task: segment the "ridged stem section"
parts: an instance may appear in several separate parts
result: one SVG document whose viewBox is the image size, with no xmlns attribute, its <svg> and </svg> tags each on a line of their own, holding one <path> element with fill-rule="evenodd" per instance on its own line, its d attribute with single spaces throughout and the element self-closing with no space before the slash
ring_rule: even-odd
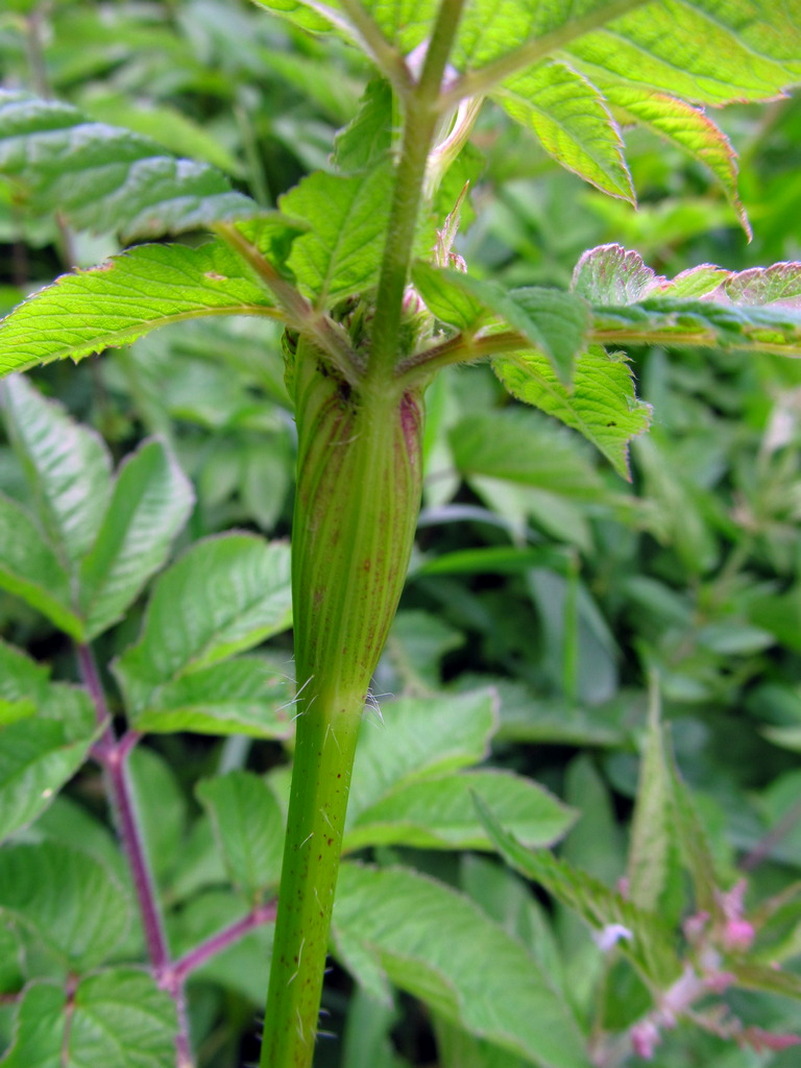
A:
<svg viewBox="0 0 801 1068">
<path fill-rule="evenodd" d="M 422 414 L 419 396 L 403 392 L 392 379 L 352 389 L 312 345 L 301 338 L 296 355 L 295 383 L 299 444 L 298 483 L 293 530 L 293 591 L 298 702 L 296 749 L 260 1068 L 308 1068 L 312 1061 L 333 903 L 355 746 L 370 681 L 391 626 L 405 578 L 419 506 Z"/>
</svg>

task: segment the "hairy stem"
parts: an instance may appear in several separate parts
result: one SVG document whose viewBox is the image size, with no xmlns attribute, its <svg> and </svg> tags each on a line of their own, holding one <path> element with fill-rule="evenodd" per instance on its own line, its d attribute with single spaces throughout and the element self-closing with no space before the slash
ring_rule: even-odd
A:
<svg viewBox="0 0 801 1068">
<path fill-rule="evenodd" d="M 308 1068 L 312 1061 L 353 759 L 368 687 L 395 613 L 407 568 L 419 505 L 422 414 L 417 396 L 401 393 L 390 379 L 378 390 L 368 385 L 354 391 L 327 366 L 320 351 L 301 337 L 294 371 L 299 441 L 299 468 L 293 534 L 293 594 L 299 714 L 287 830 L 260 1068 Z"/>
</svg>

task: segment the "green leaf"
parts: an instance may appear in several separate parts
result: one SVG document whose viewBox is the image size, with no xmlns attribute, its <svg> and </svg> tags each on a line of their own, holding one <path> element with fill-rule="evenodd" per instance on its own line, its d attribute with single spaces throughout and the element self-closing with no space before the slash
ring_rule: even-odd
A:
<svg viewBox="0 0 801 1068">
<path fill-rule="evenodd" d="M 594 345 L 577 359 L 572 393 L 558 380 L 548 360 L 536 352 L 523 352 L 511 357 L 496 357 L 492 362 L 497 375 L 513 396 L 554 416 L 570 427 L 580 432 L 602 452 L 621 476 L 629 479 L 628 456 L 628 441 L 646 430 L 650 421 L 650 406 L 636 399 L 631 372 L 622 354 L 613 357 Z"/>
<path fill-rule="evenodd" d="M 409 870 L 393 869 L 379 870 L 346 863 L 340 871 L 333 921 L 335 943 L 356 944 L 372 955 L 395 985 L 419 998 L 446 1019 L 543 1068 L 589 1068 L 583 1041 L 571 1012 L 556 993 L 535 959 L 513 938 L 491 921 L 472 901 L 457 892 Z"/>
<path fill-rule="evenodd" d="M 750 237 L 751 231 L 745 211 L 739 199 L 737 187 L 738 171 L 735 152 L 726 136 L 703 110 L 667 94 L 644 89 L 634 85 L 613 82 L 602 86 L 607 102 L 612 105 L 623 121 L 634 121 L 679 147 L 708 168 L 720 182 L 746 234 Z"/>
<path fill-rule="evenodd" d="M 469 849 L 491 849 L 492 845 L 476 812 L 473 798 L 478 795 L 526 844 L 542 846 L 553 843 L 567 832 L 576 814 L 535 783 L 508 772 L 494 771 L 472 771 L 426 779 L 404 784 L 389 791 L 385 796 L 362 811 L 351 821 L 346 831 L 343 849 L 349 852 L 371 845 L 394 844 L 423 848 Z"/>
<path fill-rule="evenodd" d="M 140 639 L 116 661 L 114 668 L 132 712 L 144 711 L 155 689 L 184 675 L 201 670 L 256 645 L 291 625 L 291 608 L 288 546 L 280 543 L 270 544 L 252 534 L 229 534 L 197 542 L 157 580 L 147 610 Z"/>
<path fill-rule="evenodd" d="M 62 723 L 52 720 L 29 717 L 0 728 L 0 841 L 30 823 L 46 809 L 64 784 L 70 780 L 86 759 L 94 739 L 93 733 L 75 741 Z"/>
<path fill-rule="evenodd" d="M 196 229 L 217 221 L 246 218 L 259 213 L 259 206 L 243 194 L 233 191 L 224 175 L 208 164 L 175 158 L 154 141 L 127 130 L 88 120 L 79 110 L 67 104 L 18 93 L 0 92 L 0 172 L 13 180 L 32 209 L 40 213 L 58 211 L 76 228 L 120 233 L 124 240 Z"/>
<path fill-rule="evenodd" d="M 152 575 L 165 563 L 174 539 L 183 527 L 192 507 L 194 496 L 191 485 L 162 443 L 151 441 L 143 444 L 121 467 L 108 508 L 94 545 L 80 566 L 80 601 L 89 639 L 96 637 L 121 617 Z"/>
<path fill-rule="evenodd" d="M 548 153 L 562 165 L 605 192 L 635 204 L 635 196 L 630 174 L 623 155 L 623 144 L 619 130 L 600 93 L 589 80 L 563 63 L 540 64 L 506 80 L 496 94 L 498 101 L 512 118 L 535 135 Z"/>
<path fill-rule="evenodd" d="M 121 967 L 87 976 L 79 980 L 70 994 L 62 986 L 39 981 L 27 987 L 17 1010 L 13 1043 L 0 1063 L 5 1068 L 86 1068 L 97 1065 L 106 1068 L 163 1068 L 174 1061 L 177 1024 L 174 1002 L 143 969 Z"/>
<path fill-rule="evenodd" d="M 475 413 L 459 421 L 447 435 L 457 470 L 465 477 L 488 477 L 539 488 L 567 496 L 596 500 L 604 491 L 601 481 L 574 437 L 538 413 L 521 408 L 511 408 L 498 412 L 492 411 Z"/>
<path fill-rule="evenodd" d="M 390 84 L 384 78 L 374 78 L 367 84 L 356 115 L 336 136 L 334 158 L 339 171 L 346 174 L 369 169 L 386 157 L 391 147 L 393 119 L 393 98 Z"/>
<path fill-rule="evenodd" d="M 615 243 L 591 249 L 583 253 L 574 270 L 571 289 L 594 305 L 611 305 L 616 306 L 633 304 L 661 290 L 667 280 L 657 276 L 651 268 L 647 267 L 637 251 L 628 251 Z"/>
<path fill-rule="evenodd" d="M 428 699 L 402 699 L 386 703 L 382 709 L 380 724 L 368 719 L 361 734 L 354 765 L 348 811 L 349 820 L 356 820 L 362 812 L 400 786 L 428 777 L 436 776 L 478 763 L 487 755 L 491 738 L 497 726 L 497 716 L 494 695 L 486 690 L 457 696 L 451 695 Z"/>
<path fill-rule="evenodd" d="M 95 267 L 60 276 L 53 284 L 32 295 L 0 323 L 0 374 L 68 357 L 75 360 L 111 347 L 124 345 L 153 330 L 171 323 L 206 316 L 245 314 L 276 316 L 269 296 L 242 258 L 218 240 L 194 247 L 173 244 L 137 246 Z"/>
<path fill-rule="evenodd" d="M 646 910 L 657 911 L 667 883 L 671 849 L 672 805 L 672 781 L 665 755 L 664 731 L 659 718 L 658 694 L 654 688 L 651 697 L 648 728 L 644 743 L 637 795 L 631 830 L 631 841 L 627 868 L 628 896 L 634 904 Z"/>
<path fill-rule="evenodd" d="M 476 803 L 487 830 L 496 847 L 508 864 L 525 877 L 536 881 L 561 903 L 576 911 L 599 936 L 617 935 L 617 947 L 637 968 L 643 977 L 661 988 L 666 988 L 679 974 L 681 967 L 673 946 L 674 936 L 672 930 L 655 914 L 642 909 L 598 880 L 541 850 L 533 852 L 527 849 L 497 821 L 490 810 L 477 798 Z"/>
<path fill-rule="evenodd" d="M 25 469 L 26 477 L 33 490 L 42 524 L 63 564 L 68 568 L 86 552 L 96 537 L 109 496 L 111 460 L 105 444 L 97 433 L 77 423 L 58 402 L 46 399 L 24 378 L 16 376 L 0 385 L 6 423 L 13 445 Z M 0 352 L 3 335 L 0 331 Z"/>
<path fill-rule="evenodd" d="M 0 851 L 0 915 L 27 928 L 71 970 L 89 970 L 110 957 L 127 932 L 131 918 L 124 889 L 100 862 L 85 852 L 70 849 L 55 842 L 47 841 L 36 845 L 10 845 Z"/>
<path fill-rule="evenodd" d="M 370 170 L 347 177 L 318 172 L 309 175 L 279 200 L 281 211 L 292 220 L 300 220 L 308 231 L 294 240 L 288 262 L 302 291 L 314 299 L 320 307 L 370 287 L 377 280 L 391 195 L 392 170 L 388 163 L 381 163 Z"/>
<path fill-rule="evenodd" d="M 78 641 L 83 640 L 84 632 L 83 623 L 70 607 L 71 591 L 69 577 L 54 553 L 27 512 L 10 499 L 0 496 L 0 587 L 21 598 L 48 618 L 58 628 Z"/>
<path fill-rule="evenodd" d="M 252 772 L 234 771 L 216 778 L 202 781 L 196 788 L 196 795 L 209 813 L 219 848 L 224 858 L 230 880 L 237 888 L 250 897 L 258 899 L 265 890 L 276 885 L 280 877 L 284 834 L 282 814 L 276 798 L 264 781 Z"/>
<path fill-rule="evenodd" d="M 195 670 L 151 691 L 142 711 L 131 717 L 138 731 L 157 733 L 188 731 L 217 735 L 239 734 L 263 738 L 288 738 L 292 732 L 292 701 L 288 678 L 266 660 L 253 656 L 240 656 L 230 661 Z"/>
<path fill-rule="evenodd" d="M 447 274 L 449 280 L 475 297 L 546 356 L 560 381 L 567 384 L 571 380 L 575 357 L 583 350 L 590 322 L 588 308 L 582 299 L 559 290 L 539 287 L 531 287 L 506 291 L 499 283 L 481 280 L 450 270 Z"/>
<path fill-rule="evenodd" d="M 444 323 L 455 326 L 463 330 L 470 330 L 475 327 L 486 317 L 487 311 L 485 304 L 456 282 L 452 276 L 455 272 L 439 269 L 426 262 L 418 262 L 413 266 L 412 275 L 414 284 L 431 312 Z"/>
</svg>

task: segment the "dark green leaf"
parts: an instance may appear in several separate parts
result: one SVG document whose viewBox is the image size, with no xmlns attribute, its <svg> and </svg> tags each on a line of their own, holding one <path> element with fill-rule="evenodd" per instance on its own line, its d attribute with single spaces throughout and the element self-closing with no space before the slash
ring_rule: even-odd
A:
<svg viewBox="0 0 801 1068">
<path fill-rule="evenodd" d="M 82 563 L 80 574 L 80 599 L 89 638 L 94 638 L 119 619 L 149 579 L 165 562 L 174 539 L 185 523 L 195 498 L 191 485 L 163 444 L 152 441 L 142 445 L 125 463 L 120 470 L 108 508 L 94 545 Z"/>
</svg>

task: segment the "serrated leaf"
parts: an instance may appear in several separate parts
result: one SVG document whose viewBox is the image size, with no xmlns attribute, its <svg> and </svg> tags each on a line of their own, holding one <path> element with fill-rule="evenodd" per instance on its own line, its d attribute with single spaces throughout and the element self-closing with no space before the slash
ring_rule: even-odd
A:
<svg viewBox="0 0 801 1068">
<path fill-rule="evenodd" d="M 492 840 L 508 864 L 525 877 L 536 881 L 560 902 L 578 913 L 592 929 L 601 934 L 606 928 L 620 929 L 629 933 L 630 937 L 622 936 L 617 943 L 620 952 L 627 956 L 645 978 L 661 988 L 667 987 L 679 974 L 681 967 L 673 947 L 674 933 L 657 915 L 640 908 L 590 875 L 573 867 L 544 850 L 532 851 L 527 849 L 497 821 L 493 814 L 480 800 L 476 799 L 478 810 Z"/>
<path fill-rule="evenodd" d="M 196 795 L 209 813 L 218 845 L 222 853 L 231 883 L 250 897 L 258 899 L 264 891 L 277 884 L 280 877 L 284 835 L 283 820 L 278 801 L 264 781 L 252 772 L 234 771 L 225 775 L 200 782 L 196 788 Z"/>
<path fill-rule="evenodd" d="M 125 240 L 199 228 L 218 221 L 249 217 L 259 213 L 260 207 L 249 198 L 233 190 L 224 175 L 208 164 L 171 157 L 159 144 L 129 130 L 90 121 L 78 109 L 61 102 L 40 99 L 21 93 L 0 92 L 0 173 L 13 178 L 35 211 L 59 211 L 77 228 L 120 233 Z"/>
<path fill-rule="evenodd" d="M 751 229 L 737 190 L 738 171 L 735 153 L 727 137 L 703 110 L 667 94 L 646 90 L 634 85 L 617 83 L 601 84 L 607 101 L 621 113 L 624 120 L 629 118 L 676 145 L 707 167 L 720 182 L 744 230 L 750 239 Z"/>
<path fill-rule="evenodd" d="M 373 78 L 367 85 L 359 104 L 359 110 L 345 128 L 338 133 L 335 139 L 334 159 L 340 173 L 347 174 L 369 169 L 387 156 L 391 146 L 393 119 L 393 98 L 390 84 L 384 78 Z"/>
<path fill-rule="evenodd" d="M 355 820 L 360 813 L 400 785 L 479 763 L 487 754 L 491 738 L 498 724 L 494 695 L 485 690 L 462 695 L 452 695 L 430 699 L 400 699 L 383 705 L 382 722 L 367 721 L 361 735 L 354 763 L 348 811 L 348 820 Z"/>
<path fill-rule="evenodd" d="M 446 275 L 453 284 L 469 293 L 507 324 L 516 330 L 546 356 L 559 379 L 566 384 L 571 381 L 575 357 L 583 350 L 590 321 L 588 308 L 583 299 L 560 290 L 541 287 L 531 287 L 509 290 L 494 282 L 481 280 L 450 270 Z"/>
<path fill-rule="evenodd" d="M 628 479 L 628 442 L 646 430 L 650 421 L 650 406 L 636 399 L 630 368 L 623 357 L 609 355 L 594 345 L 576 361 L 572 392 L 568 391 L 557 378 L 548 360 L 538 353 L 522 352 L 512 357 L 496 357 L 492 362 L 498 377 L 513 396 L 546 412 L 582 434 L 602 452 L 621 476 Z"/>
<path fill-rule="evenodd" d="M 266 738 L 286 738 L 292 734 L 292 700 L 287 677 L 277 671 L 273 665 L 258 657 L 239 656 L 233 660 L 192 671 L 151 691 L 142 711 L 134 713 L 132 721 L 140 731 L 158 733 L 189 731 L 219 735 L 236 734 Z"/>
<path fill-rule="evenodd" d="M 474 413 L 459 421 L 447 435 L 457 470 L 465 477 L 490 477 L 580 498 L 596 498 L 603 494 L 602 483 L 573 436 L 540 414 L 523 408 L 512 408 L 497 412 Z"/>
<path fill-rule="evenodd" d="M 75 740 L 61 722 L 30 716 L 8 724 L 0 729 L 0 841 L 31 822 L 50 805 L 60 789 L 85 762 L 94 739 L 94 733 L 89 732 L 81 739 Z"/>
<path fill-rule="evenodd" d="M 177 1021 L 174 1002 L 144 970 L 127 967 L 104 971 L 80 979 L 69 994 L 62 984 L 37 982 L 27 987 L 17 1010 L 12 1045 L 0 1063 L 6 1068 L 83 1068 L 101 1064 L 106 1068 L 163 1068 L 174 1061 Z"/>
<path fill-rule="evenodd" d="M 471 771 L 412 782 L 393 789 L 377 802 L 362 810 L 346 829 L 343 851 L 351 852 L 369 845 L 394 844 L 423 848 L 472 849 L 492 849 L 492 844 L 477 815 L 473 798 L 478 795 L 528 845 L 551 845 L 566 833 L 576 816 L 575 811 L 568 808 L 537 784 L 508 772 L 494 771 Z"/>
<path fill-rule="evenodd" d="M 616 306 L 633 304 L 661 290 L 666 281 L 647 266 L 637 251 L 628 251 L 616 244 L 609 244 L 588 250 L 582 254 L 573 272 L 571 289 L 594 305 L 611 305 Z"/>
<path fill-rule="evenodd" d="M 70 606 L 71 594 L 70 581 L 67 573 L 27 512 L 14 502 L 0 495 L 0 588 L 21 598 L 44 615 L 58 628 L 78 641 L 83 640 L 84 630 L 82 621 Z"/>
<path fill-rule="evenodd" d="M 589 80 L 562 62 L 548 62 L 534 67 L 505 81 L 496 94 L 497 101 L 513 119 L 534 134 L 547 152 L 563 166 L 610 195 L 635 203 L 635 195 L 630 175 L 623 153 L 623 143 L 616 123 L 598 90 Z"/>
<path fill-rule="evenodd" d="M 588 1068 L 584 1044 L 570 1010 L 557 995 L 536 960 L 468 898 L 411 870 L 375 869 L 345 863 L 340 872 L 333 920 L 335 937 L 357 944 L 372 955 L 395 985 L 416 996 L 450 1021 L 543 1068 Z"/>
<path fill-rule="evenodd" d="M 110 492 L 111 455 L 97 432 L 77 423 L 58 402 L 46 399 L 24 378 L 17 376 L 3 383 L 0 387 L 6 423 L 12 443 L 24 467 L 43 526 L 63 564 L 69 568 L 86 552 L 97 534 Z M 0 330 L 0 354 L 3 350 L 3 335 Z"/>
<path fill-rule="evenodd" d="M 318 172 L 309 175 L 279 200 L 281 211 L 292 220 L 300 220 L 307 228 L 307 232 L 295 239 L 287 262 L 303 292 L 315 299 L 319 307 L 370 287 L 377 279 L 391 195 L 392 168 L 387 161 L 367 171 L 348 177 Z"/>
<path fill-rule="evenodd" d="M 149 603 L 140 639 L 115 662 L 114 670 L 133 713 L 144 711 L 157 688 L 230 657 L 287 628 L 291 622 L 291 603 L 288 546 L 280 543 L 270 544 L 252 534 L 230 534 L 199 541 L 157 580 Z"/>
<path fill-rule="evenodd" d="M 780 262 L 765 268 L 752 268 L 733 274 L 722 280 L 718 288 L 705 294 L 706 299 L 736 305 L 761 306 L 770 305 L 775 307 L 801 310 L 801 262 Z"/>
<path fill-rule="evenodd" d="M 186 522 L 194 500 L 191 484 L 161 442 L 151 441 L 143 444 L 120 468 L 106 514 L 94 545 L 82 562 L 79 580 L 81 609 L 86 620 L 87 636 L 91 640 L 118 620 L 152 575 L 165 563 L 173 541 Z"/>
<path fill-rule="evenodd" d="M 56 842 L 46 841 L 40 844 L 6 846 L 0 853 L 0 914 L 27 928 L 71 970 L 88 970 L 108 959 L 127 932 L 130 920 L 127 896 L 116 879 L 98 860 L 84 852 L 70 849 Z"/>
<path fill-rule="evenodd" d="M 195 248 L 182 245 L 139 245 L 95 267 L 61 276 L 51 285 L 32 295 L 0 323 L 0 374 L 68 357 L 76 360 L 109 347 L 124 345 L 151 331 L 174 322 L 211 315 L 250 314 L 276 316 L 266 289 L 257 282 L 246 262 L 221 241 L 212 241 Z"/>
</svg>

